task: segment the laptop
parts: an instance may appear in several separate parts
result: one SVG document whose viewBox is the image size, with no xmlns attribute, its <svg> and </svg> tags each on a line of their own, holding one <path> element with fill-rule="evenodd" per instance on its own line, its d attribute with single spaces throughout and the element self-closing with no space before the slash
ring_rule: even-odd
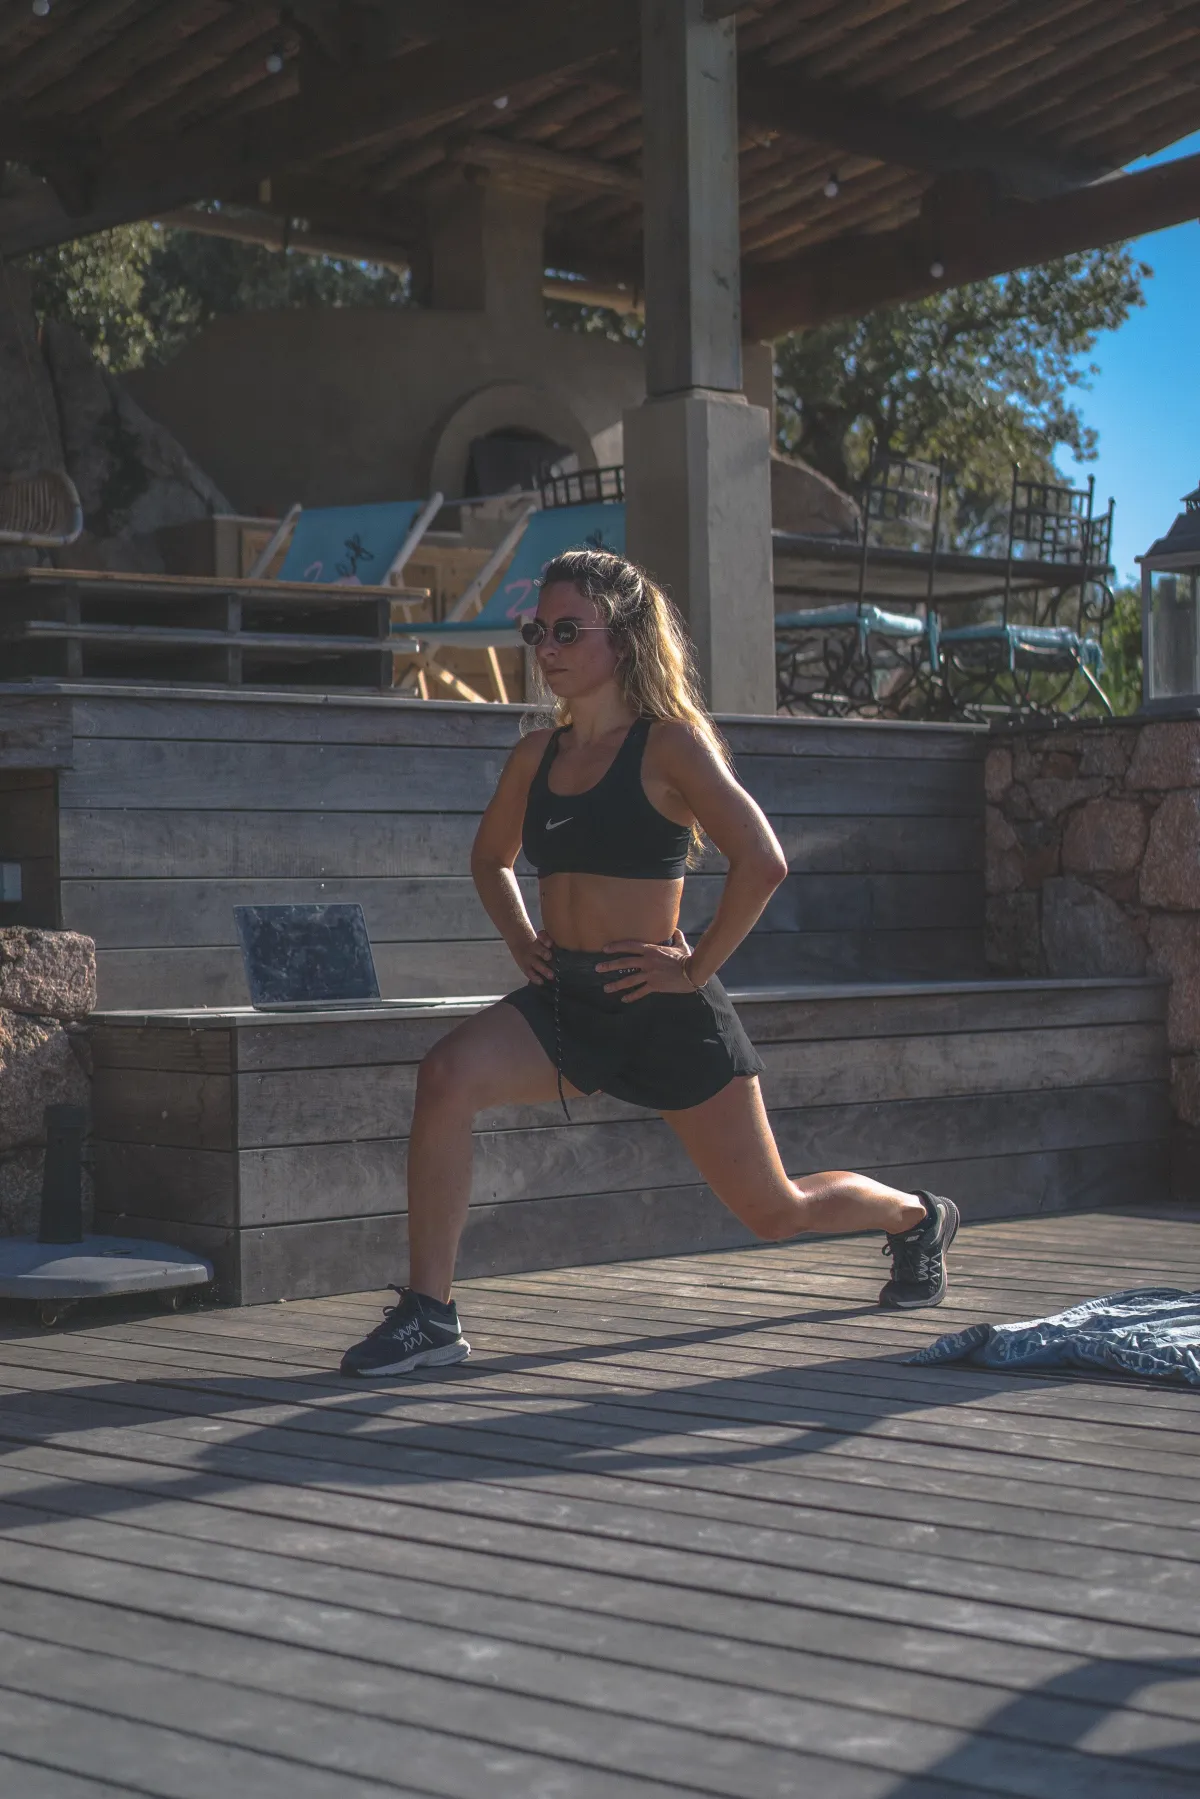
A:
<svg viewBox="0 0 1200 1799">
<path fill-rule="evenodd" d="M 361 1008 L 383 1004 L 362 908 L 357 903 L 236 906 L 234 912 L 252 1006 L 260 1011 L 298 1011 L 317 1008 Z"/>
</svg>

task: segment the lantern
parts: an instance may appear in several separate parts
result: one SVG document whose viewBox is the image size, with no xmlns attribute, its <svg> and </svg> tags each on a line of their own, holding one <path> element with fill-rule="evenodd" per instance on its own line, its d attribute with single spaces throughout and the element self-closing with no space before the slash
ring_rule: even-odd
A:
<svg viewBox="0 0 1200 1799">
<path fill-rule="evenodd" d="M 1184 509 L 1168 532 L 1137 560 L 1141 563 L 1144 685 L 1143 712 L 1193 711 L 1200 707 L 1200 485 L 1183 499 Z"/>
</svg>

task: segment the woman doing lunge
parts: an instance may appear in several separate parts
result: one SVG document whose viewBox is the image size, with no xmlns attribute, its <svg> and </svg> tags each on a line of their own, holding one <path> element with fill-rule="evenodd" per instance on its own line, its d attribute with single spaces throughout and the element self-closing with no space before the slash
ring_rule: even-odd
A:
<svg viewBox="0 0 1200 1799">
<path fill-rule="evenodd" d="M 750 931 L 788 867 L 764 814 L 737 782 L 701 701 L 681 623 L 661 591 L 637 566 L 607 551 L 579 550 L 557 557 L 544 572 L 536 616 L 521 629 L 557 702 L 558 727 L 525 735 L 509 758 L 476 836 L 471 868 L 481 899 L 528 983 L 444 1036 L 421 1064 L 408 1154 L 409 1283 L 377 1329 L 345 1354 L 343 1373 L 374 1378 L 459 1361 L 469 1353 L 451 1294 L 456 1255 L 471 1192 L 473 1117 L 485 1108 L 547 1102 L 601 1091 L 661 1113 L 716 1196 L 760 1238 L 777 1242 L 807 1232 L 883 1231 L 893 1267 L 879 1303 L 897 1308 L 937 1305 L 945 1293 L 944 1255 L 960 1222 L 953 1202 L 839 1170 L 791 1179 L 782 1164 L 759 1089 L 760 1062 L 716 974 Z M 713 920 L 691 949 L 678 928 L 684 873 L 701 832 L 726 856 L 729 870 Z M 521 847 L 539 875 L 542 930 L 528 917 L 513 869 Z"/>
</svg>

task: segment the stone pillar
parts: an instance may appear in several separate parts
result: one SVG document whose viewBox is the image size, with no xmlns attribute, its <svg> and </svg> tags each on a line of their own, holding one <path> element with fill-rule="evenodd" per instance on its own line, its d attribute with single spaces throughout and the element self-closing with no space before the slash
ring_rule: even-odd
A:
<svg viewBox="0 0 1200 1799">
<path fill-rule="evenodd" d="M 774 617 L 770 532 L 770 425 L 767 410 L 748 404 L 743 389 L 740 313 L 735 29 L 732 20 L 706 21 L 703 0 L 643 0 L 644 212 L 647 400 L 624 417 L 628 551 L 662 582 L 688 621 L 710 706 L 720 712 L 774 713 Z"/>
<path fill-rule="evenodd" d="M 544 328 L 543 251 L 546 203 L 545 187 L 513 182 L 482 170 L 460 169 L 433 185 L 429 196 L 428 303 L 440 309 L 483 312 L 513 333 Z"/>
</svg>

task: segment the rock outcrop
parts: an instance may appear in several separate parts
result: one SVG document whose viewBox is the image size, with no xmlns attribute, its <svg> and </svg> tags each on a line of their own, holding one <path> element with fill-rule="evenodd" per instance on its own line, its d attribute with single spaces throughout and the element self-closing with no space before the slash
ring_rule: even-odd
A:
<svg viewBox="0 0 1200 1799">
<path fill-rule="evenodd" d="M 859 508 L 855 501 L 832 481 L 798 457 L 773 453 L 771 459 L 771 503 L 773 528 L 792 533 L 855 538 L 859 528 Z"/>
<path fill-rule="evenodd" d="M 0 1009 L 70 1022 L 84 1019 L 96 1006 L 96 964 L 94 940 L 76 932 L 42 930 L 30 927 L 0 927 Z"/>
<path fill-rule="evenodd" d="M 59 409 L 66 468 L 80 495 L 85 521 L 85 535 L 72 549 L 72 564 L 159 573 L 166 568 L 154 534 L 161 529 L 234 509 L 170 433 L 151 419 L 123 389 L 118 379 L 95 362 L 82 338 L 67 326 L 50 320 L 44 330 L 45 355 Z"/>
<path fill-rule="evenodd" d="M 62 466 L 63 454 L 55 395 L 38 340 L 28 280 L 19 270 L 6 266 L 0 273 L 0 470 L 12 474 L 26 474 L 47 466 Z M 36 560 L 36 551 L 12 545 L 0 545 L 0 574 L 32 565 Z"/>
<path fill-rule="evenodd" d="M 79 492 L 85 518 L 85 533 L 61 555 L 68 566 L 160 573 L 166 569 L 155 534 L 162 529 L 234 509 L 168 430 L 151 419 L 125 390 L 119 379 L 96 362 L 84 340 L 67 325 L 50 319 L 39 334 L 27 279 L 17 271 L 8 269 L 0 291 L 0 472 L 25 473 L 46 467 L 65 468 Z M 0 545 L 0 573 L 36 562 L 36 551 Z"/>
<path fill-rule="evenodd" d="M 89 1095 L 87 1043 L 78 1025 L 96 1003 L 94 942 L 77 933 L 10 927 L 0 930 L 0 1235 L 34 1231 L 40 1202 L 45 1142 L 44 1113 L 48 1104 L 68 1104 L 87 1107 Z"/>
</svg>

